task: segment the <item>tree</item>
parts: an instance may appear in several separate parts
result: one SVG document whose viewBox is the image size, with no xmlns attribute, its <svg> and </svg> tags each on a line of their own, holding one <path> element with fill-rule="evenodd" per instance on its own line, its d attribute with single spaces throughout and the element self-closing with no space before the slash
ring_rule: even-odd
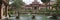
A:
<svg viewBox="0 0 60 20">
<path fill-rule="evenodd" d="M 23 0 L 14 0 L 14 4 L 13 2 L 11 5 L 17 8 L 19 8 L 25 3 L 21 1 Z"/>
<path fill-rule="evenodd" d="M 41 0 L 44 4 L 45 2 L 46 8 L 47 10 L 47 5 L 49 2 L 49 5 L 50 5 L 49 1 L 50 3 L 50 0 Z M 49 7 L 49 8 L 50 8 L 51 7 Z"/>
<path fill-rule="evenodd" d="M 20 9 L 23 4 L 24 6 L 24 2 L 21 1 L 23 0 L 11 0 L 9 1 L 14 3 L 10 4 L 11 7 L 13 7 L 13 9 L 17 11 L 18 9 L 19 11 L 19 7 Z"/>
<path fill-rule="evenodd" d="M 49 0 L 41 0 L 44 4 L 45 2 L 45 6 L 46 5 L 51 1 Z"/>
<path fill-rule="evenodd" d="M 57 2 L 60 2 L 60 0 L 57 0 Z"/>
<path fill-rule="evenodd" d="M 51 1 L 49 0 L 40 0 L 44 3 L 47 3 Z"/>
<path fill-rule="evenodd" d="M 56 14 L 58 14 L 58 12 L 60 12 L 59 8 L 60 9 L 60 0 L 57 0 L 57 3 L 52 5 L 53 8 L 57 9 L 55 10 L 56 14 L 52 15 L 54 18 L 58 18 L 56 17 L 57 15 Z M 55 16 L 54 15 L 55 15 Z"/>
<path fill-rule="evenodd" d="M 57 12 L 60 8 L 60 0 L 57 0 L 57 3 L 52 5 L 52 7 L 56 9 Z"/>
<path fill-rule="evenodd" d="M 15 18 L 18 18 L 20 14 L 19 13 L 19 9 L 20 9 L 23 4 L 24 6 L 24 2 L 21 1 L 23 0 L 14 0 L 14 2 L 10 5 L 17 8 L 15 9 L 17 12 L 18 16 Z"/>
</svg>

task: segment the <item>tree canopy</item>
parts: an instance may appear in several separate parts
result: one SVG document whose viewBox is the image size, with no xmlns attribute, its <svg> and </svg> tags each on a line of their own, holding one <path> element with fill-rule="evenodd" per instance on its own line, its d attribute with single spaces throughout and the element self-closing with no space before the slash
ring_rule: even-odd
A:
<svg viewBox="0 0 60 20">
<path fill-rule="evenodd" d="M 44 3 L 47 3 L 51 1 L 49 0 L 40 0 Z"/>
<path fill-rule="evenodd" d="M 11 5 L 17 8 L 19 8 L 25 3 L 21 1 L 23 0 L 14 0 L 14 4 L 13 2 Z"/>
<path fill-rule="evenodd" d="M 60 2 L 60 0 L 56 0 L 59 2 Z"/>
<path fill-rule="evenodd" d="M 60 12 L 60 0 L 57 0 L 57 3 L 52 5 L 52 7 L 56 9 L 57 12 Z M 58 7 L 58 8 L 57 9 L 57 7 Z"/>
<path fill-rule="evenodd" d="M 58 3 L 52 5 L 52 7 L 57 8 L 55 7 L 59 7 L 60 9 L 60 3 L 59 5 L 60 1 L 60 0 L 57 0 Z"/>
</svg>

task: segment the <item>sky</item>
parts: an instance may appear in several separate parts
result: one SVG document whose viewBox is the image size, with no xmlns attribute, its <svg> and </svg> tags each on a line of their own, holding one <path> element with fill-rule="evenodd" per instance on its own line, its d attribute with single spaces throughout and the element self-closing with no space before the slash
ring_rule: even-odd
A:
<svg viewBox="0 0 60 20">
<path fill-rule="evenodd" d="M 30 4 L 35 0 L 23 0 L 23 2 L 25 2 L 26 4 Z M 36 0 L 41 4 L 42 4 L 41 0 Z"/>
<path fill-rule="evenodd" d="M 24 4 L 30 4 L 35 0 L 23 0 L 22 1 L 26 3 Z M 41 0 L 36 0 L 41 4 L 42 4 Z M 14 1 L 10 2 L 8 3 L 10 4 L 14 3 L 12 2 Z"/>
</svg>

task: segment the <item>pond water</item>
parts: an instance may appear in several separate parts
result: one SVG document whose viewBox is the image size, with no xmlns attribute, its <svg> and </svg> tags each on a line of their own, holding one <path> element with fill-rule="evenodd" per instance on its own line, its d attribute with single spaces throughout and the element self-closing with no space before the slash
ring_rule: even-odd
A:
<svg viewBox="0 0 60 20">
<path fill-rule="evenodd" d="M 16 19 L 16 17 L 10 17 L 10 19 L 8 20 L 33 20 L 32 17 L 32 15 L 23 15 L 22 17 L 21 15 L 19 19 Z M 48 19 L 47 16 L 43 15 L 37 15 L 36 17 L 35 15 L 35 20 L 57 20 L 55 19 Z"/>
</svg>

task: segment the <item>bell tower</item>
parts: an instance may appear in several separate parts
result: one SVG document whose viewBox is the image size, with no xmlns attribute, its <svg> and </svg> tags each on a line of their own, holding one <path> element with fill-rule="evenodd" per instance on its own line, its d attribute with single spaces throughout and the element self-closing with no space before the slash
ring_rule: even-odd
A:
<svg viewBox="0 0 60 20">
<path fill-rule="evenodd" d="M 31 5 L 32 5 L 33 10 L 37 10 L 39 6 L 39 2 L 36 0 L 34 0 Z"/>
<path fill-rule="evenodd" d="M 34 2 L 32 2 L 32 6 L 33 10 L 37 10 L 39 6 L 39 2 L 36 1 L 38 0 L 34 0 Z"/>
</svg>

